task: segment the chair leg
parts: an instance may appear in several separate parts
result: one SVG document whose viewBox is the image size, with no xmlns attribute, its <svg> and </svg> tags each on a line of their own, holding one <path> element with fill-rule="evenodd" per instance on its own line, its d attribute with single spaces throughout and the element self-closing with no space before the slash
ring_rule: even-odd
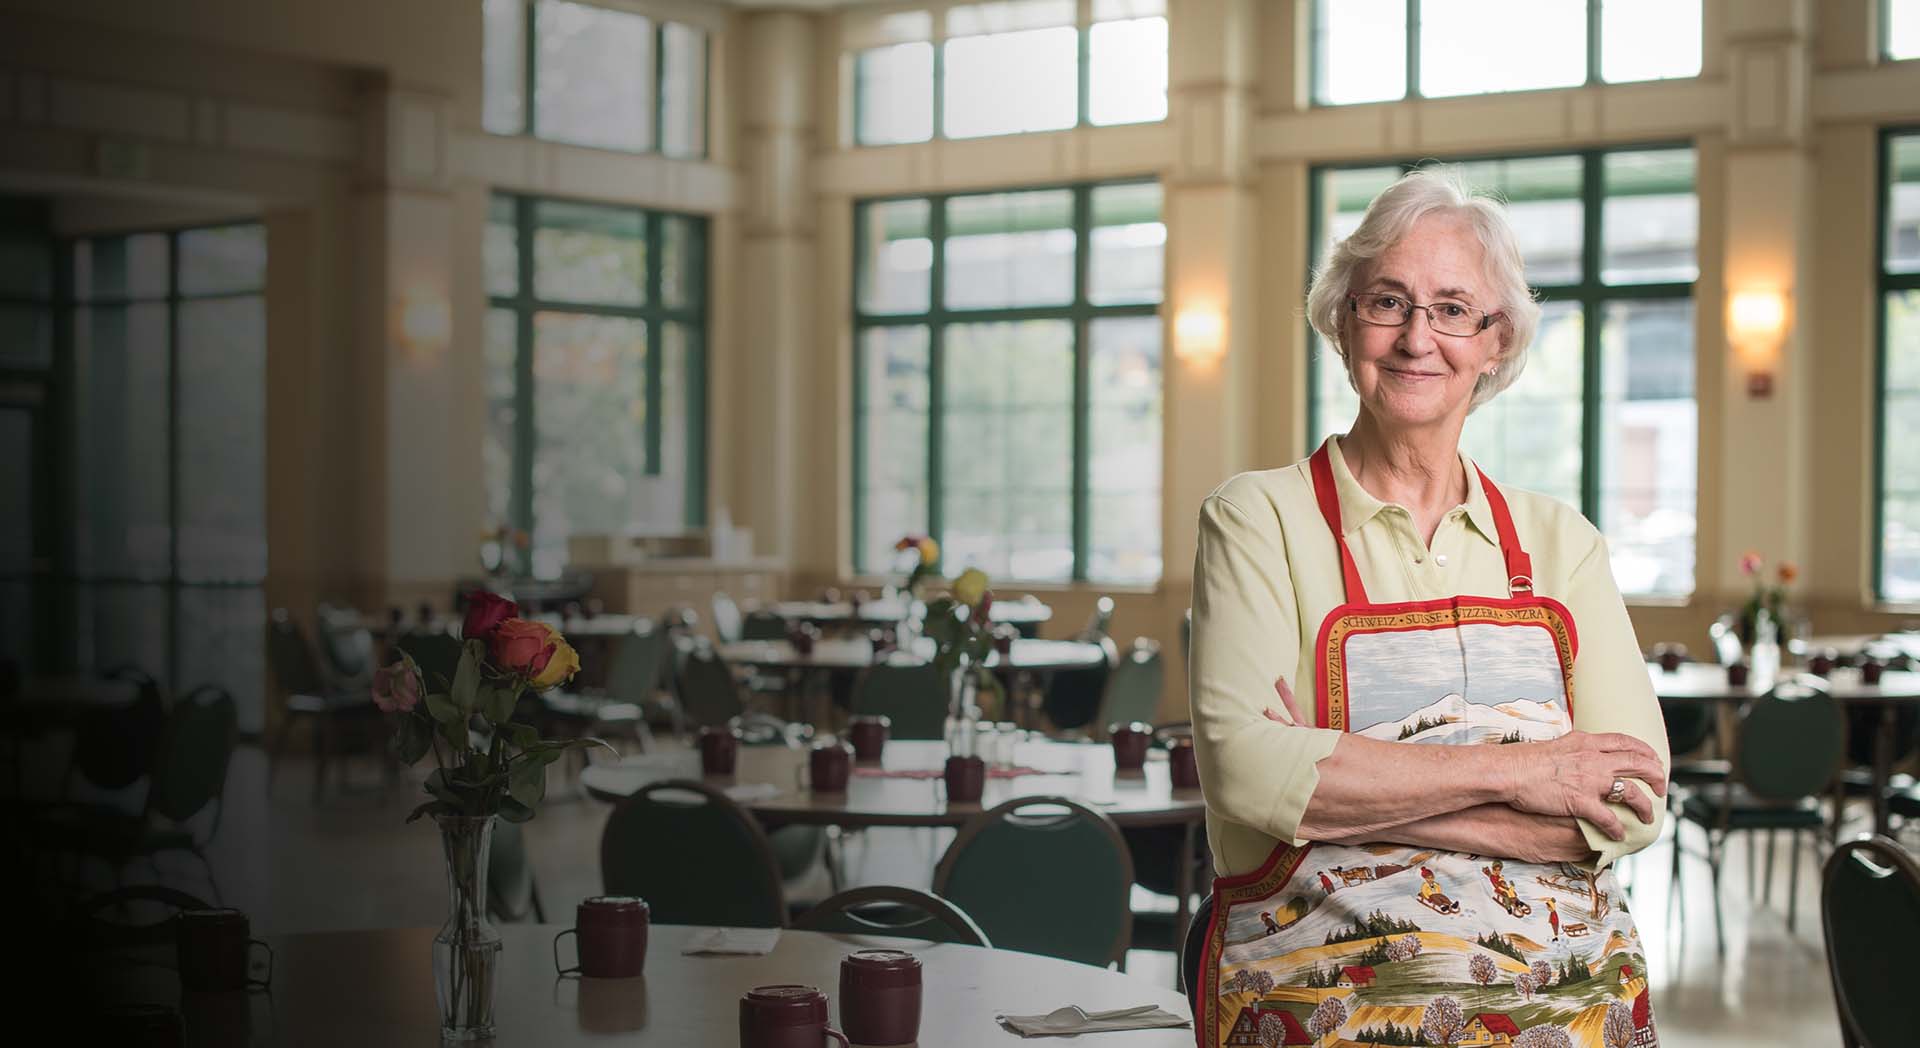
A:
<svg viewBox="0 0 1920 1048">
<path fill-rule="evenodd" d="M 1765 871 L 1763 885 L 1762 901 L 1769 905 L 1771 901 L 1771 887 L 1773 882 L 1776 857 L 1776 844 L 1777 830 L 1768 830 L 1766 834 L 1766 844 Z"/>
<path fill-rule="evenodd" d="M 1723 956 L 1725 951 L 1723 917 L 1721 901 L 1721 867 L 1724 856 L 1724 841 L 1714 842 L 1709 830 L 1709 852 L 1708 857 L 1713 885 L 1713 899 L 1716 934 L 1716 951 Z"/>
<path fill-rule="evenodd" d="M 315 756 L 315 765 L 312 792 L 312 803 L 319 804 L 323 797 L 325 778 L 330 756 L 332 727 L 327 718 L 323 716 L 314 719 L 313 733 Z"/>
<path fill-rule="evenodd" d="M 1791 834 L 1788 908 L 1787 909 L 1787 926 L 1790 933 L 1794 931 L 1797 906 L 1797 888 L 1801 839 L 1801 831 L 1793 830 Z"/>
<path fill-rule="evenodd" d="M 266 793 L 271 794 L 279 762 L 284 750 L 286 739 L 295 716 L 289 711 L 284 711 L 268 748 L 268 765 L 266 781 Z"/>
</svg>

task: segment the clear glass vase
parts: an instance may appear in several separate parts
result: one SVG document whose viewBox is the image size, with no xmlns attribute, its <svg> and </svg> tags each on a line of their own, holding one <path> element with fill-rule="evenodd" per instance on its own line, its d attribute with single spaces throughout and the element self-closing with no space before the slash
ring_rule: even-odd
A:
<svg viewBox="0 0 1920 1048">
<path fill-rule="evenodd" d="M 494 1037 L 495 982 L 502 943 L 500 935 L 487 919 L 487 870 L 494 817 L 439 815 L 435 817 L 441 831 L 448 877 L 450 911 L 446 922 L 435 937 L 433 951 L 437 996 L 442 1018 L 441 1037 L 442 1043 L 465 1043 Z"/>
</svg>

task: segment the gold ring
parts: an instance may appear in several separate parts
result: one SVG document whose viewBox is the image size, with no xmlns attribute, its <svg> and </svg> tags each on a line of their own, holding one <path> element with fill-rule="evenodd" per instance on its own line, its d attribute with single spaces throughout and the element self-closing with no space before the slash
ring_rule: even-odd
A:
<svg viewBox="0 0 1920 1048">
<path fill-rule="evenodd" d="M 1620 803 L 1625 799 L 1627 784 L 1624 779 L 1616 778 L 1613 782 L 1605 800 L 1611 803 Z"/>
</svg>

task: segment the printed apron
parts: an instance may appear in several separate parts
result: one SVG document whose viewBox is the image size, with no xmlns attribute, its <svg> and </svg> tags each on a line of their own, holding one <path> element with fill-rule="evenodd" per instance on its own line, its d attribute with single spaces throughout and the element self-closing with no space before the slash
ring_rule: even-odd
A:
<svg viewBox="0 0 1920 1048">
<path fill-rule="evenodd" d="M 1656 1045 L 1641 942 L 1610 869 L 1593 877 L 1579 864 L 1537 864 L 1499 858 L 1500 841 L 1488 840 L 1486 855 L 1395 845 L 1280 844 L 1258 871 L 1216 880 L 1196 1026 L 1201 1047 L 1285 1045 L 1574 1045 L 1595 1048 Z M 1549 739 L 1570 731 L 1576 627 L 1561 603 L 1533 595 L 1529 559 L 1518 542 L 1504 498 L 1482 472 L 1509 578 L 1509 595 L 1371 605 L 1344 537 L 1328 451 L 1324 445 L 1311 460 L 1316 497 L 1341 553 L 1346 600 L 1318 629 L 1318 725 L 1410 745 L 1492 745 Z"/>
</svg>

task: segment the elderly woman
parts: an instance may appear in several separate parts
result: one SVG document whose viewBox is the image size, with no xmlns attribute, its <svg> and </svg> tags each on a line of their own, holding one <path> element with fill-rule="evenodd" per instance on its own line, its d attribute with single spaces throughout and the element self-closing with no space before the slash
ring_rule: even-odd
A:
<svg viewBox="0 0 1920 1048">
<path fill-rule="evenodd" d="M 1386 189 L 1317 274 L 1307 300 L 1310 321 L 1336 348 L 1361 403 L 1357 419 L 1302 463 L 1233 477 L 1201 507 L 1193 600 L 1191 700 L 1217 880 L 1198 1020 L 1202 1044 L 1257 1043 L 1267 1033 L 1351 1036 L 1417 1015 L 1428 1044 L 1544 1028 L 1533 1041 L 1561 1044 L 1554 1027 L 1581 1044 L 1625 1022 L 1638 1044 L 1653 1043 L 1640 941 L 1607 866 L 1656 839 L 1668 764 L 1663 724 L 1600 533 L 1573 508 L 1545 496 L 1498 487 L 1458 449 L 1467 416 L 1518 378 L 1539 317 L 1504 210 L 1443 172 L 1416 171 Z"/>
</svg>

